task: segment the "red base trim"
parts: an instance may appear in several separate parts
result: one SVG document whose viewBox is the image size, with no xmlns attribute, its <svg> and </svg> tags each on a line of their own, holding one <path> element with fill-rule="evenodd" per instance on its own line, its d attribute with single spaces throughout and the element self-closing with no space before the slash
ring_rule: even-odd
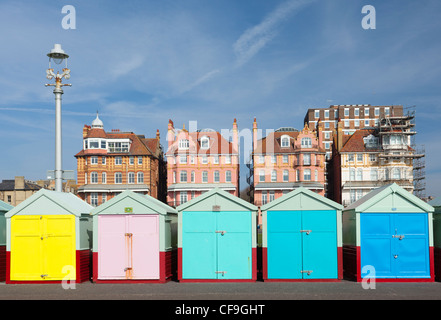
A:
<svg viewBox="0 0 441 320">
<path fill-rule="evenodd" d="M 98 279 L 98 252 L 93 252 L 93 282 L 96 283 L 165 283 L 171 280 L 176 277 L 175 271 L 176 269 L 177 251 L 178 250 L 174 249 L 166 252 L 160 252 L 159 263 L 160 263 L 159 267 L 160 277 L 159 279 L 110 279 L 102 280 Z"/>
<path fill-rule="evenodd" d="M 90 261 L 91 257 L 90 250 L 76 250 L 76 276 L 75 283 L 79 283 L 87 281 L 90 281 Z M 53 283 L 51 284 L 58 283 L 62 283 L 62 280 L 56 280 L 28 281 L 24 280 L 24 281 L 20 280 L 20 281 L 10 279 L 10 262 L 11 264 L 10 256 L 11 254 L 8 250 L 6 253 L 6 284 L 36 284 Z"/>
<path fill-rule="evenodd" d="M 343 278 L 343 247 L 337 247 L 337 261 L 338 277 L 335 279 L 268 279 L 268 263 L 267 248 L 262 246 L 262 271 L 263 281 L 268 282 L 340 282 Z"/>
<path fill-rule="evenodd" d="M 177 273 L 179 282 L 253 282 L 257 281 L 257 248 L 252 248 L 252 278 L 250 279 L 183 279 L 182 274 L 182 270 L 183 264 L 182 266 L 183 256 L 183 248 L 178 248 L 178 268 Z"/>
</svg>

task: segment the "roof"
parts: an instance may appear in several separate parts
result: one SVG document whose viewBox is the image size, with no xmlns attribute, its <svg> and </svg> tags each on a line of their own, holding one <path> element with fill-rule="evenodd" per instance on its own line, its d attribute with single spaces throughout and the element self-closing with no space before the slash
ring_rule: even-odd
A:
<svg viewBox="0 0 441 320">
<path fill-rule="evenodd" d="M 13 206 L 5 202 L 0 200 L 0 212 L 6 212 L 12 209 L 13 208 L 14 208 Z"/>
<path fill-rule="evenodd" d="M 304 187 L 300 187 L 262 206 L 261 207 L 261 211 L 266 211 L 270 209 L 278 206 L 285 202 L 297 197 L 306 196 L 309 200 L 313 200 L 320 203 L 337 210 L 342 210 L 343 206 L 331 200 L 312 191 Z M 311 210 L 315 208 L 310 208 Z"/>
<path fill-rule="evenodd" d="M 433 212 L 434 208 L 403 188 L 394 183 L 393 183 L 373 190 L 363 197 L 345 208 L 345 211 L 353 210 L 357 212 L 362 212 L 367 211 L 370 209 L 378 212 L 380 210 L 376 210 L 376 207 L 380 209 L 386 209 L 387 211 L 398 212 L 397 207 L 401 206 L 403 207 L 416 207 L 425 212 Z M 401 199 L 392 199 L 392 209 L 391 207 L 391 203 L 383 204 L 385 199 L 392 195 L 398 195 L 403 201 L 398 201 Z"/>
<path fill-rule="evenodd" d="M 253 152 L 254 154 L 269 153 L 292 153 L 299 150 L 299 149 L 295 147 L 295 142 L 299 135 L 308 134 L 314 133 L 314 137 L 316 137 L 314 132 L 305 127 L 302 131 L 290 131 L 278 130 L 274 132 L 270 132 L 267 136 L 257 141 L 257 146 L 255 146 Z M 325 153 L 325 149 L 321 146 L 318 146 L 318 140 L 315 144 L 315 146 L 313 142 L 312 148 L 307 149 L 303 148 L 301 150 L 302 152 L 313 151 L 317 150 L 319 152 Z M 282 136 L 288 136 L 290 139 L 289 143 L 289 147 L 281 147 L 281 140 Z"/>
<path fill-rule="evenodd" d="M 225 139 L 220 133 L 213 130 L 201 130 L 203 131 L 191 132 L 188 133 L 189 147 L 188 149 L 179 149 L 179 141 L 181 138 L 178 134 L 178 139 L 171 145 L 166 154 L 168 155 L 187 154 L 207 155 L 214 154 L 236 154 L 239 152 L 233 148 L 233 143 Z M 205 149 L 201 148 L 200 140 L 205 136 L 209 138 L 209 148 Z"/>
<path fill-rule="evenodd" d="M 252 211 L 257 211 L 258 207 L 240 198 L 233 195 L 226 191 L 222 190 L 218 188 L 215 188 L 205 193 L 177 207 L 177 211 L 181 212 L 190 208 L 198 204 L 202 203 L 206 201 L 211 197 L 215 196 L 219 196 L 222 200 L 226 200 L 230 202 L 233 202 L 246 209 Z M 213 200 L 212 204 L 215 205 L 219 202 Z"/>
<path fill-rule="evenodd" d="M 161 154 L 161 150 L 160 143 L 159 139 L 155 138 L 147 138 L 143 135 L 137 135 L 132 132 L 106 132 L 100 128 L 91 128 L 84 139 L 92 138 L 115 139 L 130 139 L 131 141 L 130 149 L 128 153 L 111 153 L 111 155 L 144 155 L 153 156 L 159 158 Z M 96 154 L 103 154 L 103 149 L 87 149 L 88 150 L 82 150 L 75 155 L 75 157 L 94 154 L 94 151 L 96 150 Z"/>
<path fill-rule="evenodd" d="M 376 130 L 374 129 L 360 129 L 355 131 L 352 135 L 349 136 L 345 135 L 341 137 L 344 139 L 342 144 L 343 146 L 340 152 L 361 152 L 376 151 L 380 151 L 380 147 L 376 148 L 366 148 L 365 143 L 363 139 L 364 138 L 370 135 L 374 135 L 374 134 Z M 344 137 L 348 137 L 345 140 Z"/>
<path fill-rule="evenodd" d="M 78 216 L 89 213 L 93 207 L 78 197 L 71 193 L 60 192 L 43 189 L 41 189 L 9 211 L 4 217 L 10 217 L 17 214 L 72 214 Z"/>
<path fill-rule="evenodd" d="M 15 189 L 15 180 L 2 180 L 2 182 L 0 184 L 0 191 L 8 191 L 19 190 L 17 189 Z M 21 190 L 38 190 L 42 189 L 42 187 L 34 183 L 24 180 L 24 189 L 19 189 Z"/>
<path fill-rule="evenodd" d="M 148 208 L 159 214 L 165 215 L 169 213 L 177 214 L 177 210 L 165 204 L 149 195 L 142 195 L 129 190 L 123 192 L 101 205 L 97 207 L 90 212 L 91 215 L 94 215 L 102 213 L 125 213 L 122 208 L 128 206 L 124 203 L 128 200 L 137 203 L 144 207 Z M 140 213 L 146 213 L 144 212 L 138 212 L 134 211 L 133 214 Z"/>
</svg>

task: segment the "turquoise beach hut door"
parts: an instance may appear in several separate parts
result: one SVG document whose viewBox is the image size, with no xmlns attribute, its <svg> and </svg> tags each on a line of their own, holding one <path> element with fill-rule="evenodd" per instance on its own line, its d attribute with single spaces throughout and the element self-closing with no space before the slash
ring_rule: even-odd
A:
<svg viewBox="0 0 441 320">
<path fill-rule="evenodd" d="M 332 210 L 294 210 L 292 211 L 268 211 L 267 216 L 267 223 L 268 229 L 267 234 L 268 250 L 267 248 L 268 279 L 336 279 L 338 275 L 337 252 L 336 217 L 336 211 Z"/>
<path fill-rule="evenodd" d="M 183 279 L 251 279 L 252 273 L 251 212 L 183 212 L 183 236 L 182 240 L 183 244 Z"/>
</svg>

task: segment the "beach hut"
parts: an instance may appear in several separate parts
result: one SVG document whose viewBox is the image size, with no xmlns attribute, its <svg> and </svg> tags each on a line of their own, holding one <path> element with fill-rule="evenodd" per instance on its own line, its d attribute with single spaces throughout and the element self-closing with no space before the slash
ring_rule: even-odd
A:
<svg viewBox="0 0 441 320">
<path fill-rule="evenodd" d="M 171 207 L 148 195 L 143 195 L 130 191 L 125 191 L 91 211 L 93 218 L 93 281 L 98 283 L 113 282 L 164 282 L 170 280 L 176 269 L 177 247 L 177 211 Z"/>
<path fill-rule="evenodd" d="M 257 219 L 257 207 L 219 188 L 215 188 L 201 195 L 178 207 L 178 279 L 183 282 L 198 281 L 226 281 L 255 281 L 257 277 L 256 223 Z"/>
<path fill-rule="evenodd" d="M 6 250 L 7 264 L 6 283 L 36 283 L 70 281 L 81 282 L 90 280 L 90 267 L 92 240 L 92 220 L 89 214 L 92 208 L 89 204 L 72 194 L 42 189 L 5 214 L 7 231 L 7 246 Z"/>
<path fill-rule="evenodd" d="M 6 222 L 5 213 L 6 213 L 14 207 L 0 200 L 0 280 L 1 282 L 5 281 L 6 277 Z"/>
<path fill-rule="evenodd" d="M 434 259 L 435 281 L 441 281 L 441 196 L 428 202 L 428 204 L 434 207 L 433 220 L 433 224 L 434 246 Z"/>
<path fill-rule="evenodd" d="M 403 282 L 434 281 L 433 252 L 432 215 L 434 208 L 394 183 L 373 190 L 365 196 L 343 210 L 343 256 L 345 276 L 361 281 L 365 278 L 374 278 L 378 281 Z"/>
<path fill-rule="evenodd" d="M 316 193 L 304 187 L 300 187 L 261 207 L 262 215 L 262 272 L 264 281 L 337 281 L 343 277 L 341 217 L 343 206 Z"/>
</svg>

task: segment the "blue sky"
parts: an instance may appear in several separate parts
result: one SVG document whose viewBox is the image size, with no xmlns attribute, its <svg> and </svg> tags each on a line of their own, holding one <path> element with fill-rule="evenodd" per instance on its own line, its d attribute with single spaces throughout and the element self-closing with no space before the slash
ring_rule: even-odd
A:
<svg viewBox="0 0 441 320">
<path fill-rule="evenodd" d="M 51 88 L 46 88 L 47 54 L 56 42 L 68 53 L 72 87 L 64 88 L 63 103 L 63 170 L 76 169 L 75 154 L 81 150 L 83 126 L 92 122 L 98 109 L 106 130 L 118 129 L 154 137 L 156 129 L 160 129 L 162 146 L 166 147 L 166 134 L 168 119 L 172 119 L 178 128 L 197 120 L 198 128 L 230 129 L 235 117 L 240 130 L 251 128 L 255 116 L 261 129 L 276 129 L 282 126 L 302 127 L 307 108 L 326 107 L 332 104 L 356 104 L 416 106 L 417 143 L 426 145 L 426 195 L 441 196 L 441 167 L 438 160 L 441 156 L 439 125 L 441 118 L 441 38 L 440 1 L 304 0 L 253 0 L 95 1 L 19 1 L 2 0 L 0 4 L 0 130 L 3 154 L 0 161 L 0 179 L 10 179 L 19 174 L 33 180 L 45 178 L 46 170 L 54 168 L 54 96 Z M 363 5 L 373 5 L 376 10 L 376 30 L 366 30 L 361 27 Z M 64 30 L 61 24 L 64 15 L 60 12 L 64 5 L 73 5 L 76 10 L 76 30 Z M 240 174 L 245 178 L 246 170 L 244 166 Z"/>
</svg>

